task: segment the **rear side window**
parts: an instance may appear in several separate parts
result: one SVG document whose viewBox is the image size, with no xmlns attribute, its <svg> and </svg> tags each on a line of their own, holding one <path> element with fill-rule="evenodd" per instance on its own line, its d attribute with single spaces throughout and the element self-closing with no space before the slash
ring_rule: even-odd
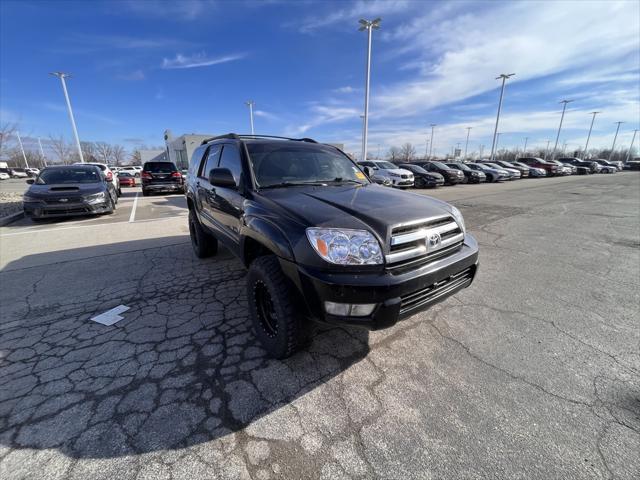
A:
<svg viewBox="0 0 640 480">
<path fill-rule="evenodd" d="M 171 162 L 147 162 L 144 166 L 144 171 L 154 173 L 170 173 L 177 171 L 176 165 Z"/>
<path fill-rule="evenodd" d="M 204 145 L 195 149 L 192 155 L 188 170 L 189 174 L 194 175 L 196 174 L 201 164 L 204 154 L 206 150 L 206 146 Z"/>
<path fill-rule="evenodd" d="M 198 175 L 200 177 L 208 179 L 210 173 L 212 169 L 217 168 L 218 163 L 221 149 L 221 145 L 214 145 L 210 147 L 210 148 L 206 157 L 202 161 Z"/>
<path fill-rule="evenodd" d="M 242 170 L 240 153 L 235 145 L 226 144 L 223 149 L 219 164 L 219 168 L 226 168 L 230 170 L 237 185 L 239 183 Z"/>
</svg>

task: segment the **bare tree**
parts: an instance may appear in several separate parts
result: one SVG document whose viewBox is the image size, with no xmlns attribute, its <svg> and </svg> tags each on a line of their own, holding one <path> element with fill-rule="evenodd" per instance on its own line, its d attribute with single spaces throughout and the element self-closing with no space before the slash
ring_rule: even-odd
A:
<svg viewBox="0 0 640 480">
<path fill-rule="evenodd" d="M 113 147 L 106 142 L 94 142 L 95 154 L 98 161 L 105 164 L 109 164 L 111 159 L 113 155 Z"/>
<path fill-rule="evenodd" d="M 126 156 L 126 152 L 123 146 L 119 145 L 114 145 L 112 149 L 112 157 L 115 165 L 118 166 L 122 165 Z"/>
<path fill-rule="evenodd" d="M 85 162 L 96 162 L 97 160 L 95 152 L 95 144 L 92 142 L 88 142 L 80 142 L 81 148 Z"/>
<path fill-rule="evenodd" d="M 0 124 L 0 157 L 4 157 L 7 153 L 9 140 L 14 135 L 17 130 L 17 123 L 5 122 Z"/>
<path fill-rule="evenodd" d="M 409 162 L 414 158 L 416 154 L 416 150 L 411 143 L 407 143 L 403 144 L 399 151 L 399 155 L 400 159 L 401 160 L 405 162 Z"/>
<path fill-rule="evenodd" d="M 130 158 L 131 164 L 136 165 L 140 165 L 142 161 L 141 153 L 139 149 L 137 148 L 131 153 Z"/>
<path fill-rule="evenodd" d="M 400 159 L 400 149 L 394 146 L 393 146 L 389 148 L 387 155 L 388 159 L 392 162 L 396 161 Z"/>
<path fill-rule="evenodd" d="M 58 137 L 49 136 L 49 141 L 51 148 L 55 155 L 57 159 L 57 163 L 66 164 L 70 164 L 73 160 L 71 154 L 72 150 L 71 146 L 62 136 Z"/>
</svg>

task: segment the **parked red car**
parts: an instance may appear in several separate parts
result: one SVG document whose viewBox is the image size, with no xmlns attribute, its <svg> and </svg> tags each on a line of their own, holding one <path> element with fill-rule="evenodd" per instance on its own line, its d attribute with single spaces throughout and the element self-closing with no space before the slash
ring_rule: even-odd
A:
<svg viewBox="0 0 640 480">
<path fill-rule="evenodd" d="M 134 176 L 127 172 L 118 172 L 117 176 L 120 182 L 120 186 L 123 187 L 135 187 L 136 185 L 136 180 Z"/>
<path fill-rule="evenodd" d="M 517 159 L 518 161 L 523 163 L 531 167 L 544 169 L 547 173 L 547 177 L 548 176 L 562 175 L 562 167 L 560 167 L 555 164 L 536 157 L 522 157 Z"/>
</svg>

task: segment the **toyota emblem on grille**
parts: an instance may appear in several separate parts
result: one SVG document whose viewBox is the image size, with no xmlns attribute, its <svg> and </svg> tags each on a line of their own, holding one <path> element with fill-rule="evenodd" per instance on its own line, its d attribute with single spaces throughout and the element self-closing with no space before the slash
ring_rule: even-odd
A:
<svg viewBox="0 0 640 480">
<path fill-rule="evenodd" d="M 60 197 L 59 202 L 68 202 L 68 199 L 66 198 L 61 198 Z"/>
<path fill-rule="evenodd" d="M 429 246 L 434 247 L 435 247 L 439 245 L 441 241 L 441 237 L 439 233 L 434 233 L 430 235 L 429 235 L 428 239 L 429 243 Z"/>
</svg>

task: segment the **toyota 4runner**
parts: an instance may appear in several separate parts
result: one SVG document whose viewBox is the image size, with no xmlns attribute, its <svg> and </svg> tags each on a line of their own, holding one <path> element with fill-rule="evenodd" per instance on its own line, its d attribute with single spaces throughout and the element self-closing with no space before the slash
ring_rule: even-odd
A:
<svg viewBox="0 0 640 480">
<path fill-rule="evenodd" d="M 310 340 L 315 322 L 360 326 L 373 330 L 385 328 L 442 300 L 471 284 L 478 268 L 478 248 L 476 240 L 466 232 L 462 215 L 454 206 L 426 196 L 388 188 L 374 184 L 351 159 L 337 148 L 306 139 L 228 134 L 206 140 L 194 151 L 187 174 L 186 187 L 191 241 L 196 256 L 203 258 L 215 254 L 220 241 L 239 258 L 247 269 L 247 300 L 256 335 L 271 356 L 282 358 L 290 355 Z"/>
</svg>

